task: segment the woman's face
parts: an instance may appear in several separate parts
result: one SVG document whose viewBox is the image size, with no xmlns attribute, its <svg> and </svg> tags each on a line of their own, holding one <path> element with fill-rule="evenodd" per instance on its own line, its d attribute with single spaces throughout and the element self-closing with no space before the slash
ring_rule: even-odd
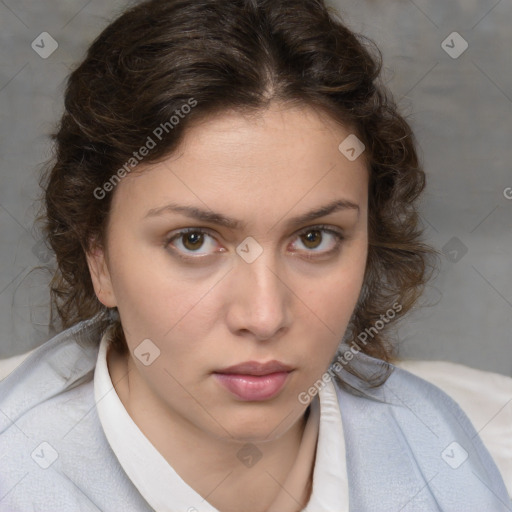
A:
<svg viewBox="0 0 512 512">
<path fill-rule="evenodd" d="M 136 381 L 139 397 L 159 404 L 162 414 L 173 421 L 217 437 L 261 441 L 277 438 L 299 420 L 307 407 L 297 399 L 326 371 L 349 322 L 362 286 L 367 252 L 367 204 L 368 172 L 362 156 L 350 162 L 337 147 L 351 134 L 311 107 L 293 108 L 276 105 L 252 119 L 232 112 L 218 115 L 191 127 L 179 149 L 163 163 L 146 167 L 145 173 L 128 175 L 116 187 L 108 226 L 105 252 L 98 250 L 88 256 L 97 295 L 105 305 L 118 307 L 136 375 L 130 375 L 131 389 Z M 276 360 L 287 368 L 249 366 L 224 373 L 224 369 L 247 362 L 265 363 Z"/>
</svg>

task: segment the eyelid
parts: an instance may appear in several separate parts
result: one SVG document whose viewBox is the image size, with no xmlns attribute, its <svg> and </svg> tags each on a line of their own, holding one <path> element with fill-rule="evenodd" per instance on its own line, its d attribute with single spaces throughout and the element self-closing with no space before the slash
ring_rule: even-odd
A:
<svg viewBox="0 0 512 512">
<path fill-rule="evenodd" d="M 304 228 L 296 232 L 297 236 L 308 232 L 317 230 L 339 235 L 344 237 L 345 235 L 344 230 L 331 225 L 318 224 L 320 225 L 315 225 Z"/>
</svg>

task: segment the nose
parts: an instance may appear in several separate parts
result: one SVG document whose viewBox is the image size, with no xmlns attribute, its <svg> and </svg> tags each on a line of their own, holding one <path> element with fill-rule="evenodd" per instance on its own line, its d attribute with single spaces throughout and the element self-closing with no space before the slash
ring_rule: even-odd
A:
<svg viewBox="0 0 512 512">
<path fill-rule="evenodd" d="M 269 250 L 265 250 L 252 264 L 241 259 L 237 261 L 234 269 L 231 273 L 228 292 L 230 297 L 227 318 L 227 322 L 230 329 L 234 334 L 251 336 L 260 341 L 271 339 L 281 334 L 289 326 L 290 316 L 290 307 L 293 294 L 286 284 L 285 277 L 282 268 L 277 265 Z"/>
</svg>

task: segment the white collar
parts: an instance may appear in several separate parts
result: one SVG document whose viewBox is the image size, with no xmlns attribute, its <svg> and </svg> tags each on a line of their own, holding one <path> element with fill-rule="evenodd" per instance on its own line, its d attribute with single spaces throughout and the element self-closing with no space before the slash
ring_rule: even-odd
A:
<svg viewBox="0 0 512 512">
<path fill-rule="evenodd" d="M 127 475 L 138 490 L 151 507 L 159 512 L 220 512 L 205 500 L 183 480 L 141 431 L 126 411 L 113 386 L 107 365 L 108 332 L 101 338 L 94 378 L 94 392 L 99 418 L 108 441 L 120 464 Z M 349 512 L 348 487 L 345 456 L 345 445 L 340 411 L 334 384 L 329 381 L 319 393 L 320 405 L 320 423 L 311 497 L 304 511 L 311 512 Z"/>
</svg>

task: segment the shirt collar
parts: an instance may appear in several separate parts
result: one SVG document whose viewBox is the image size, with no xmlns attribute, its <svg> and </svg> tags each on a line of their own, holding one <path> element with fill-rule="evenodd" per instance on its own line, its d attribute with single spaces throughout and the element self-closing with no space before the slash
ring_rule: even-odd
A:
<svg viewBox="0 0 512 512">
<path fill-rule="evenodd" d="M 94 376 L 94 391 L 98 414 L 106 437 L 122 468 L 149 505 L 160 512 L 219 512 L 183 480 L 141 431 L 126 411 L 113 386 L 107 364 L 107 352 L 109 341 L 108 330 L 101 339 Z M 334 384 L 329 380 L 319 393 L 320 411 L 319 428 L 311 496 L 304 512 L 348 512 L 348 487 L 345 456 L 345 445 L 339 405 Z M 168 499 L 172 495 L 172 502 Z"/>
</svg>

